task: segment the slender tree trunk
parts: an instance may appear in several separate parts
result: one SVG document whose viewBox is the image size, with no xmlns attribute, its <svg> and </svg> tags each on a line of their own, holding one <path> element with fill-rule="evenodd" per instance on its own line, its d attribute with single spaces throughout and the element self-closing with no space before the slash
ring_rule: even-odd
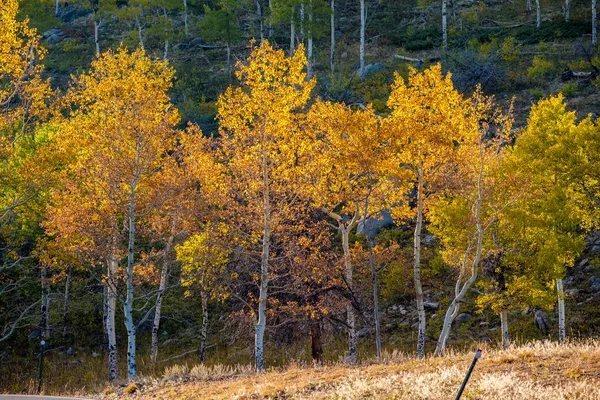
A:
<svg viewBox="0 0 600 400">
<path fill-rule="evenodd" d="M 269 15 L 269 38 L 273 38 L 272 37 L 274 33 L 273 26 L 273 5 L 272 0 L 269 0 L 269 4 L 268 2 L 270 14 Z"/>
<path fill-rule="evenodd" d="M 338 222 L 340 231 L 342 235 L 342 242 L 344 255 L 345 279 L 350 292 L 352 293 L 353 289 L 353 267 L 351 261 L 351 257 L 349 243 L 349 234 L 353 225 L 345 226 L 341 219 Z M 354 308 L 351 301 L 347 306 L 347 319 L 349 343 L 348 360 L 350 364 L 356 364 L 358 360 L 358 339 L 356 333 Z"/>
<path fill-rule="evenodd" d="M 231 47 L 229 43 L 228 43 L 226 47 L 227 59 L 227 64 L 228 78 L 230 83 L 232 82 L 233 78 L 232 66 L 231 59 Z"/>
<path fill-rule="evenodd" d="M 536 28 L 538 28 L 539 29 L 541 25 L 541 7 L 540 0 L 536 0 Z"/>
<path fill-rule="evenodd" d="M 312 25 L 313 21 L 313 17 L 312 0 L 309 0 L 309 13 L 308 17 L 309 21 L 308 34 L 308 49 L 307 47 L 308 56 L 307 77 L 308 79 L 312 78 L 314 65 L 313 54 L 313 29 Z"/>
<path fill-rule="evenodd" d="M 107 263 L 106 301 L 106 307 L 105 322 L 108 345 L 109 367 L 109 381 L 115 380 L 118 376 L 117 348 L 116 337 L 116 330 L 115 319 L 117 295 L 116 277 L 118 268 L 118 260 L 116 256 L 116 238 L 113 238 L 113 247 Z"/>
<path fill-rule="evenodd" d="M 360 31 L 360 39 L 359 58 L 360 62 L 359 75 L 362 79 L 364 77 L 365 69 L 365 42 L 366 20 L 366 11 L 365 0 L 360 0 L 360 14 L 361 12 L 360 18 L 361 22 Z"/>
<path fill-rule="evenodd" d="M 448 308 L 445 315 L 442 329 L 435 349 L 434 356 L 441 356 L 445 349 L 450 332 L 452 323 L 458 314 L 460 307 L 460 303 L 477 279 L 479 265 L 483 248 L 484 229 L 481 220 L 481 206 L 483 198 L 483 191 L 482 184 L 484 168 L 484 163 L 482 158 L 480 164 L 479 174 L 477 180 L 477 199 L 474 205 L 474 218 L 477 230 L 476 235 L 477 239 L 476 244 L 475 256 L 472 262 L 471 271 L 471 275 L 467 281 L 462 285 L 462 281 L 466 271 L 468 258 L 472 247 L 472 241 L 468 244 L 465 252 L 463 258 L 458 279 L 455 286 L 455 296 Z"/>
<path fill-rule="evenodd" d="M 443 48 L 446 50 L 448 47 L 447 32 L 447 2 L 446 0 L 442 0 L 442 40 Z"/>
<path fill-rule="evenodd" d="M 330 27 L 331 32 L 330 45 L 330 67 L 332 74 L 335 70 L 335 49 L 336 45 L 335 30 L 335 0 L 331 0 L 331 4 Z"/>
<path fill-rule="evenodd" d="M 570 19 L 570 0 L 565 0 L 564 8 L 564 12 L 565 22 L 568 23 Z"/>
<path fill-rule="evenodd" d="M 161 272 L 161 276 L 159 285 L 159 289 L 157 293 L 155 308 L 155 312 L 152 330 L 151 349 L 151 360 L 152 364 L 156 364 L 158 353 L 158 341 L 162 306 L 162 302 L 164 297 L 164 293 L 166 289 L 169 271 L 170 257 L 174 239 L 176 226 L 176 220 L 174 220 L 171 227 L 171 231 L 166 243 L 163 254 L 163 264 Z"/>
<path fill-rule="evenodd" d="M 127 365 L 128 377 L 130 380 L 135 379 L 137 375 L 136 352 L 136 329 L 133 317 L 134 293 L 133 273 L 134 265 L 135 220 L 135 193 L 137 185 L 137 176 L 132 183 L 130 189 L 129 200 L 128 223 L 128 232 L 129 230 L 128 241 L 127 268 L 126 281 L 126 299 L 124 305 L 124 313 L 125 325 L 127 333 L 128 342 L 127 351 Z"/>
<path fill-rule="evenodd" d="M 292 11 L 290 26 L 290 55 L 293 55 L 295 48 L 295 19 L 293 13 L 293 8 Z"/>
<path fill-rule="evenodd" d="M 378 290 L 377 273 L 374 260 L 373 251 L 373 239 L 368 237 L 369 255 L 369 260 L 372 276 L 373 300 L 374 309 L 373 307 L 374 316 L 375 328 L 376 345 L 377 357 L 380 362 L 381 360 L 381 343 L 380 326 L 380 322 L 378 302 Z"/>
<path fill-rule="evenodd" d="M 63 307 L 63 327 L 62 336 L 65 337 L 67 333 L 69 325 L 69 319 L 70 297 L 70 290 L 71 282 L 72 266 L 69 266 L 65 282 L 64 300 Z"/>
<path fill-rule="evenodd" d="M 257 13 L 259 21 L 259 32 L 261 44 L 264 40 L 264 21 L 261 0 L 255 0 L 256 3 Z"/>
<path fill-rule="evenodd" d="M 140 45 L 142 48 L 143 49 L 145 48 L 144 43 L 143 35 L 142 26 L 140 22 L 139 17 L 140 16 L 136 15 L 136 23 L 138 30 L 138 38 Z"/>
<path fill-rule="evenodd" d="M 303 1 L 300 5 L 300 42 L 304 44 L 305 34 L 305 4 Z"/>
<path fill-rule="evenodd" d="M 204 364 L 206 357 L 207 342 L 208 328 L 208 317 L 209 319 L 208 310 L 208 294 L 203 290 L 201 294 L 202 312 L 201 340 L 199 355 L 199 360 L 201 364 Z"/>
<path fill-rule="evenodd" d="M 456 0 L 450 0 L 450 4 L 452 15 L 452 23 L 453 25 L 456 24 L 456 9 L 455 4 L 456 6 Z"/>
<path fill-rule="evenodd" d="M 163 61 L 167 61 L 168 57 L 169 45 L 169 40 L 167 39 L 165 39 L 164 48 L 163 57 Z"/>
<path fill-rule="evenodd" d="M 594 50 L 595 52 L 597 45 L 598 47 L 597 25 L 597 13 L 596 0 L 592 0 L 592 44 L 594 47 L 593 51 Z"/>
<path fill-rule="evenodd" d="M 417 202 L 417 220 L 414 235 L 414 282 L 416 297 L 416 306 L 418 314 L 418 327 L 417 350 L 417 358 L 424 358 L 424 351 L 426 328 L 426 316 L 424 306 L 424 298 L 421 280 L 421 263 L 420 259 L 421 247 L 421 239 L 423 220 L 423 189 L 423 173 L 422 166 L 419 166 L 418 175 Z"/>
<path fill-rule="evenodd" d="M 188 9 L 187 0 L 183 0 L 184 14 L 184 33 L 186 37 L 189 35 L 189 30 L 188 26 L 189 22 L 188 15 Z"/>
<path fill-rule="evenodd" d="M 50 294 L 48 276 L 48 272 L 47 267 L 45 263 L 41 263 L 40 267 L 42 292 L 41 309 L 40 332 L 42 338 L 47 340 L 50 336 L 50 319 L 49 315 L 50 301 Z"/>
<path fill-rule="evenodd" d="M 323 366 L 323 351 L 322 342 L 321 335 L 322 337 L 321 328 L 321 321 L 312 321 L 310 325 L 311 349 L 311 353 L 314 366 Z"/>
<path fill-rule="evenodd" d="M 565 319 L 565 297 L 563 284 L 563 280 L 559 279 L 557 282 L 558 307 L 559 334 L 559 342 L 563 344 L 566 338 Z"/>
<path fill-rule="evenodd" d="M 265 149 L 263 149 L 262 171 L 263 177 L 263 232 L 259 294 L 258 317 L 256 326 L 255 341 L 255 348 L 256 366 L 257 372 L 264 372 L 264 334 L 266 326 L 266 306 L 268 291 L 269 269 L 271 230 L 271 211 L 268 168 L 268 156 Z"/>
<path fill-rule="evenodd" d="M 508 324 L 507 315 L 507 311 L 503 309 L 500 313 L 501 324 L 502 346 L 504 350 L 507 350 L 510 344 L 509 339 Z"/>
<path fill-rule="evenodd" d="M 96 56 L 100 55 L 99 35 L 99 30 L 102 23 L 102 21 L 99 21 L 94 18 L 94 34 L 95 52 Z"/>
<path fill-rule="evenodd" d="M 531 0 L 527 0 L 526 3 L 526 10 L 527 14 L 530 14 L 532 10 Z"/>
<path fill-rule="evenodd" d="M 55 10 L 54 15 L 57 16 L 59 15 L 59 0 L 55 0 Z"/>
</svg>

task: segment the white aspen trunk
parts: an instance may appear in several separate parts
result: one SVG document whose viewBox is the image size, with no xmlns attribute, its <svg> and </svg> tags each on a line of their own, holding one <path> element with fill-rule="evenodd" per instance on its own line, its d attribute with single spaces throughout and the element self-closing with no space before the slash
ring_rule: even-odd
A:
<svg viewBox="0 0 600 400">
<path fill-rule="evenodd" d="M 70 288 L 71 282 L 72 266 L 69 266 L 67 274 L 65 281 L 64 300 L 63 305 L 63 327 L 62 336 L 64 337 L 66 336 L 69 324 L 69 319 L 70 297 Z"/>
<path fill-rule="evenodd" d="M 441 356 L 445 349 L 450 332 L 452 323 L 454 319 L 455 314 L 455 310 L 459 308 L 458 302 L 454 299 L 449 305 L 444 318 L 442 330 L 439 337 L 434 354 L 435 357 Z"/>
<path fill-rule="evenodd" d="M 303 1 L 300 5 L 300 42 L 303 43 L 305 38 L 305 29 L 304 31 L 305 25 L 305 5 Z"/>
<path fill-rule="evenodd" d="M 274 33 L 273 28 L 273 5 L 272 0 L 269 0 L 269 4 L 268 2 L 270 14 L 269 17 L 269 38 L 271 38 L 272 37 Z"/>
<path fill-rule="evenodd" d="M 229 44 L 228 43 L 226 47 L 227 59 L 227 64 L 228 76 L 229 82 L 232 82 L 233 74 L 232 70 L 231 55 L 231 48 Z"/>
<path fill-rule="evenodd" d="M 40 267 L 41 279 L 42 292 L 41 309 L 40 332 L 42 338 L 47 339 L 50 337 L 50 320 L 49 316 L 50 300 L 50 293 L 49 288 L 48 273 L 46 264 L 42 263 Z"/>
<path fill-rule="evenodd" d="M 360 14 L 361 12 L 360 18 L 361 22 L 360 33 L 360 43 L 359 56 L 360 62 L 359 75 L 361 78 L 364 77 L 365 67 L 365 42 L 366 20 L 366 13 L 365 0 L 360 0 Z"/>
<path fill-rule="evenodd" d="M 165 29 L 165 41 L 164 46 L 163 61 L 167 61 L 168 57 L 169 45 L 168 33 Z M 168 16 L 165 8 L 163 8 L 163 15 L 166 21 L 168 18 Z"/>
<path fill-rule="evenodd" d="M 352 224 L 348 226 L 345 226 L 341 219 L 338 222 L 340 231 L 342 235 L 342 242 L 344 255 L 345 277 L 346 283 L 351 293 L 353 289 L 353 267 L 351 261 L 351 257 L 349 243 L 349 234 L 352 228 Z M 358 360 L 358 339 L 356 333 L 354 308 L 351 302 L 347 306 L 347 319 L 349 343 L 348 360 L 349 364 L 356 364 Z"/>
<path fill-rule="evenodd" d="M 155 308 L 155 312 L 152 330 L 151 347 L 151 360 L 152 364 L 156 364 L 158 353 L 158 342 L 162 305 L 162 303 L 167 284 L 169 269 L 169 265 L 170 261 L 169 257 L 171 252 L 175 234 L 176 225 L 176 221 L 174 220 L 171 227 L 171 231 L 164 248 L 163 257 L 163 264 L 161 272 L 161 276 L 159 285 L 159 289 L 157 293 Z"/>
<path fill-rule="evenodd" d="M 446 0 L 442 0 L 442 38 L 443 48 L 446 49 L 448 48 L 447 33 L 447 2 Z"/>
<path fill-rule="evenodd" d="M 538 28 L 539 29 L 541 25 L 541 9 L 540 0 L 536 0 L 536 28 Z"/>
<path fill-rule="evenodd" d="M 188 9 L 187 0 L 183 0 L 184 14 L 184 33 L 186 37 L 189 35 L 189 30 L 188 26 L 189 22 L 188 17 Z"/>
<path fill-rule="evenodd" d="M 290 26 L 290 54 L 291 56 L 294 52 L 295 48 L 295 21 L 293 13 L 294 10 L 292 9 L 291 19 Z"/>
<path fill-rule="evenodd" d="M 312 34 L 313 26 L 312 28 L 313 19 L 312 0 L 309 0 L 309 13 L 308 18 L 309 22 L 308 31 L 308 42 L 307 53 L 308 53 L 307 57 L 308 61 L 307 70 L 307 77 L 308 79 L 312 78 L 314 65 L 313 60 L 313 32 Z"/>
<path fill-rule="evenodd" d="M 199 360 L 201 364 L 205 364 L 207 344 L 208 326 L 208 296 L 206 292 L 202 291 L 201 295 L 202 309 L 202 313 L 201 340 L 199 354 Z"/>
<path fill-rule="evenodd" d="M 140 45 L 142 48 L 143 49 L 145 48 L 144 44 L 142 28 L 138 15 L 136 15 L 136 23 L 138 30 L 138 37 Z"/>
<path fill-rule="evenodd" d="M 563 279 L 558 279 L 557 282 L 558 309 L 558 314 L 559 336 L 559 342 L 563 344 L 566 338 L 565 317 L 565 296 L 564 292 Z"/>
<path fill-rule="evenodd" d="M 264 30 L 263 23 L 264 25 L 261 0 L 255 0 L 257 9 L 257 13 L 259 20 L 259 30 L 261 44 L 264 40 Z"/>
<path fill-rule="evenodd" d="M 331 0 L 331 4 L 330 27 L 331 32 L 330 45 L 330 67 L 332 74 L 335 69 L 335 48 L 336 44 L 335 31 L 335 0 Z"/>
<path fill-rule="evenodd" d="M 95 52 L 96 56 L 100 55 L 99 35 L 99 30 L 102 22 L 97 20 L 94 17 L 94 34 Z"/>
<path fill-rule="evenodd" d="M 597 13 L 596 0 L 592 0 L 592 44 L 595 48 L 596 47 L 598 46 L 597 27 Z"/>
<path fill-rule="evenodd" d="M 526 5 L 526 10 L 528 14 L 531 13 L 532 9 L 531 2 L 531 0 L 527 0 Z"/>
<path fill-rule="evenodd" d="M 564 12 L 565 22 L 568 23 L 570 19 L 570 0 L 565 0 L 564 8 Z"/>
<path fill-rule="evenodd" d="M 128 245 L 126 283 L 126 299 L 124 305 L 124 316 L 128 340 L 127 345 L 127 368 L 129 381 L 135 379 L 137 374 L 136 353 L 136 329 L 133 317 L 134 289 L 133 277 L 134 261 L 135 224 L 135 192 L 137 185 L 137 177 L 135 177 L 130 187 L 128 219 Z"/>
<path fill-rule="evenodd" d="M 374 260 L 373 253 L 373 239 L 369 238 L 368 240 L 369 250 L 369 261 L 371 269 L 372 277 L 373 302 L 374 308 L 373 308 L 375 327 L 376 348 L 378 361 L 381 361 L 381 346 L 380 323 L 378 301 L 378 292 L 377 273 Z"/>
<path fill-rule="evenodd" d="M 455 286 L 455 296 L 448 308 L 445 315 L 442 330 L 435 349 L 434 356 L 441 356 L 445 350 L 451 329 L 452 323 L 458 314 L 460 307 L 460 303 L 477 279 L 479 265 L 483 248 L 484 229 L 481 220 L 481 206 L 483 198 L 483 190 L 482 185 L 484 166 L 483 157 L 480 162 L 479 174 L 477 180 L 477 199 L 474 205 L 474 219 L 476 224 L 477 234 L 476 250 L 474 258 L 472 262 L 471 275 L 467 281 L 461 286 L 472 245 L 472 242 L 469 243 L 464 254 L 459 276 Z"/>
<path fill-rule="evenodd" d="M 105 324 L 108 343 L 109 369 L 109 381 L 117 380 L 118 374 L 117 350 L 116 335 L 116 330 L 115 319 L 117 295 L 117 288 L 115 280 L 116 278 L 118 266 L 118 261 L 115 253 L 116 239 L 113 239 L 113 249 L 107 264 L 106 301 L 106 307 Z"/>
<path fill-rule="evenodd" d="M 259 294 L 258 317 L 255 334 L 255 350 L 256 366 L 257 372 L 264 372 L 264 334 L 266 326 L 266 306 L 268 291 L 269 269 L 268 271 L 270 252 L 271 226 L 271 211 L 267 157 L 266 148 L 263 151 L 262 169 L 263 177 L 263 231 L 260 278 Z"/>
<path fill-rule="evenodd" d="M 55 10 L 54 15 L 57 16 L 59 15 L 59 0 L 55 0 Z"/>
<path fill-rule="evenodd" d="M 507 312 L 506 310 L 502 310 L 500 313 L 501 324 L 502 346 L 504 350 L 507 350 L 510 344 L 509 339 L 508 327 Z"/>
<path fill-rule="evenodd" d="M 416 305 L 418 316 L 417 358 L 424 358 L 424 351 L 426 328 L 426 316 L 424 306 L 424 298 L 421 280 L 421 263 L 420 259 L 421 241 L 421 237 L 423 221 L 423 173 L 422 166 L 419 166 L 418 175 L 417 204 L 417 220 L 414 235 L 414 282 L 416 298 Z"/>
</svg>

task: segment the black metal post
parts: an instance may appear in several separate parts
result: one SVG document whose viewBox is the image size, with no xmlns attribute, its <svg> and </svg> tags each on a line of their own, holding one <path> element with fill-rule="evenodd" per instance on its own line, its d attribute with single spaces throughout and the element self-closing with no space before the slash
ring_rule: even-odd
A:
<svg viewBox="0 0 600 400">
<path fill-rule="evenodd" d="M 481 358 L 481 351 L 479 348 L 476 352 L 472 362 L 463 382 L 461 386 L 457 395 L 456 400 L 459 400 L 465 388 L 473 370 L 479 358 Z"/>
<path fill-rule="evenodd" d="M 43 370 L 44 356 L 46 343 L 45 340 L 41 340 L 40 345 L 40 355 L 39 357 L 40 361 L 39 366 L 38 385 L 37 392 L 40 393 L 41 391 L 43 380 Z"/>
</svg>

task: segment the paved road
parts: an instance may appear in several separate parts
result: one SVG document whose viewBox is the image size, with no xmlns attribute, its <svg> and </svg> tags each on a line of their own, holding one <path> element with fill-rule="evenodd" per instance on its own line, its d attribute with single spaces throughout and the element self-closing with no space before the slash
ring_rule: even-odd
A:
<svg viewBox="0 0 600 400">
<path fill-rule="evenodd" d="M 0 395 L 0 400 L 72 400 L 76 399 L 83 400 L 93 400 L 91 399 L 76 398 L 68 397 L 64 397 L 42 396 L 20 395 Z"/>
</svg>

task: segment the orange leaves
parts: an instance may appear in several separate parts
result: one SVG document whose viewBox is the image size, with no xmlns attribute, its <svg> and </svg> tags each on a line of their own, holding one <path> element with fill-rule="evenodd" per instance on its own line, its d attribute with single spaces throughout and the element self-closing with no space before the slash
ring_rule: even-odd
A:
<svg viewBox="0 0 600 400">
<path fill-rule="evenodd" d="M 306 130 L 310 135 L 312 150 L 308 163 L 306 183 L 307 196 L 313 200 L 314 206 L 331 211 L 341 206 L 341 213 L 353 215 L 356 211 L 365 217 L 386 207 L 386 193 L 389 189 L 390 181 L 384 176 L 382 166 L 386 159 L 386 145 L 382 139 L 379 119 L 370 107 L 363 109 L 353 109 L 343 104 L 317 101 L 312 107 L 307 116 Z"/>
<path fill-rule="evenodd" d="M 136 211 L 146 215 L 164 205 L 168 196 L 174 195 L 173 184 L 177 175 L 173 154 L 180 132 L 173 127 L 179 120 L 178 114 L 171 104 L 167 94 L 174 71 L 161 61 L 152 61 L 141 49 L 131 52 L 123 47 L 115 51 L 102 54 L 93 63 L 89 73 L 76 77 L 64 100 L 72 108 L 67 118 L 59 118 L 57 141 L 63 145 L 61 150 L 68 154 L 68 163 L 60 189 L 53 192 L 47 223 L 48 229 L 68 246 L 84 251 L 93 259 L 107 257 L 107 254 L 118 252 L 114 247 L 126 230 L 122 224 L 126 217 L 132 190 L 136 196 Z"/>
<path fill-rule="evenodd" d="M 41 79 L 40 74 L 44 68 L 36 62 L 44 58 L 45 50 L 39 45 L 39 38 L 34 29 L 29 28 L 27 19 L 20 21 L 16 19 L 19 6 L 18 0 L 0 0 L 0 104 L 2 108 L 0 115 L 0 131 L 14 129 L 16 124 L 28 125 L 30 119 L 44 115 L 46 111 L 45 102 L 51 92 L 48 82 Z M 10 137 L 11 142 L 16 138 Z"/>
</svg>

